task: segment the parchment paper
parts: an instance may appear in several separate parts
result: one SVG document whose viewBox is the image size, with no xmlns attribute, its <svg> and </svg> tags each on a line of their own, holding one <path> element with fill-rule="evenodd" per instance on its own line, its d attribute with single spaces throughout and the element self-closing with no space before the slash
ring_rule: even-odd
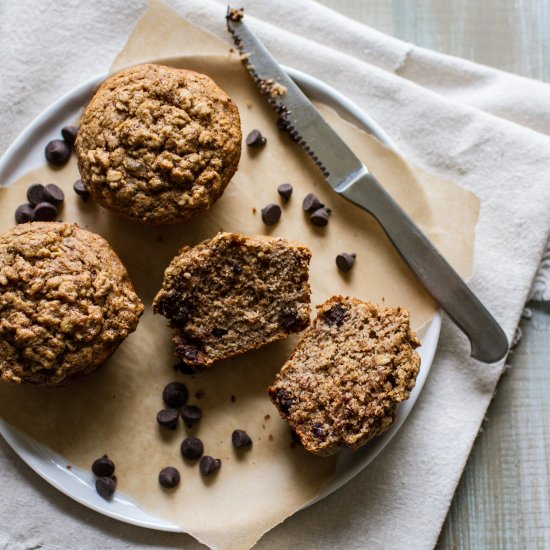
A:
<svg viewBox="0 0 550 550">
<path fill-rule="evenodd" d="M 91 202 L 83 203 L 70 189 L 78 176 L 74 157 L 62 171 L 44 167 L 33 171 L 8 188 L 0 190 L 0 231 L 11 227 L 16 206 L 24 202 L 27 184 L 37 181 L 62 185 L 67 197 L 60 217 L 103 235 L 122 258 L 147 309 L 136 330 L 101 371 L 66 388 L 51 390 L 36 387 L 0 385 L 0 414 L 15 427 L 66 457 L 69 463 L 88 469 L 94 459 L 106 452 L 117 464 L 118 488 L 151 514 L 170 520 L 210 547 L 230 550 L 250 547 L 266 532 L 316 496 L 333 474 L 337 458 L 317 458 L 292 445 L 287 427 L 269 401 L 265 390 L 293 347 L 296 337 L 221 363 L 205 373 L 187 377 L 171 370 L 175 360 L 165 319 L 151 314 L 150 304 L 162 281 L 163 270 L 181 245 L 197 243 L 221 230 L 283 236 L 301 241 L 312 248 L 311 279 L 314 305 L 339 292 L 410 309 L 414 327 L 421 327 L 434 315 L 435 305 L 413 277 L 375 222 L 366 214 L 332 194 L 309 159 L 285 134 L 275 130 L 275 117 L 235 56 L 229 54 L 228 47 L 155 2 L 141 19 L 115 63 L 116 68 L 144 61 L 180 56 L 169 63 L 209 74 L 238 103 L 244 134 L 257 127 L 269 140 L 263 149 L 249 152 L 244 145 L 239 171 L 213 210 L 188 223 L 164 229 L 152 229 L 121 220 Z M 321 108 L 324 115 L 465 278 L 470 274 L 478 202 L 474 195 L 411 166 L 327 108 Z M 165 384 L 178 378 L 190 388 L 190 402 L 203 408 L 203 420 L 191 430 L 179 426 L 175 432 L 159 429 L 154 418 L 162 406 L 161 391 Z M 183 462 L 178 447 L 188 431 L 204 439 L 206 453 L 222 459 L 223 467 L 215 478 L 203 480 L 196 465 Z M 280 202 L 275 188 L 282 182 L 291 182 L 295 189 L 278 225 L 269 229 L 261 222 L 260 209 L 270 202 Z M 301 200 L 309 192 L 315 192 L 333 211 L 327 228 L 312 227 L 301 210 Z M 181 470 L 182 482 L 176 491 L 162 491 L 157 482 L 158 471 L 169 464 Z M 231 446 L 231 432 L 237 428 L 245 429 L 255 441 L 252 450 L 237 454 Z M 348 275 L 338 273 L 333 258 L 342 251 L 358 253 L 356 265 Z"/>
</svg>

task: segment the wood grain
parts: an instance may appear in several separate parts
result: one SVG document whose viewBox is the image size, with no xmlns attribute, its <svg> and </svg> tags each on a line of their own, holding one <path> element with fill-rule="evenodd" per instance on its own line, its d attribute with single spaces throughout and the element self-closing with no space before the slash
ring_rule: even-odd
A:
<svg viewBox="0 0 550 550">
<path fill-rule="evenodd" d="M 548 397 L 550 385 L 550 303 L 531 304 L 533 318 L 522 322 L 523 339 L 509 358 L 511 367 L 502 377 L 482 430 L 478 437 L 456 493 L 438 543 L 438 549 L 550 549 L 550 401 Z M 550 82 L 550 0 L 350 0 L 317 0 L 350 17 L 396 37 L 429 48 L 530 77 Z"/>
</svg>

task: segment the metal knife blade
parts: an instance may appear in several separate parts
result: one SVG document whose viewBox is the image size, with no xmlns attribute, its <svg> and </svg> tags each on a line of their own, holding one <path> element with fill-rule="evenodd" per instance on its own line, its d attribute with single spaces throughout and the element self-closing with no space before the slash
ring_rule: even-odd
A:
<svg viewBox="0 0 550 550">
<path fill-rule="evenodd" d="M 242 20 L 242 14 L 228 7 L 227 25 L 246 67 L 272 106 L 279 115 L 278 125 L 289 132 L 292 138 L 302 145 L 320 169 L 327 181 L 337 193 L 374 216 L 401 255 L 428 291 L 470 340 L 472 357 L 482 362 L 491 363 L 502 359 L 507 353 L 509 348 L 506 336 L 494 318 L 416 225 L 384 189 L 364 165 L 325 121 L 304 94 Z"/>
</svg>

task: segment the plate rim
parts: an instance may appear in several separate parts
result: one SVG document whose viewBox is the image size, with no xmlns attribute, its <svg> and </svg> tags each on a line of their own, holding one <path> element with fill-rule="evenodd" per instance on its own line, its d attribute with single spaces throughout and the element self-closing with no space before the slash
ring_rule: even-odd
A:
<svg viewBox="0 0 550 550">
<path fill-rule="evenodd" d="M 123 494 L 118 494 L 109 504 L 94 493 L 83 496 L 78 492 L 78 486 L 86 486 L 86 494 L 94 476 L 77 467 L 67 470 L 59 464 L 63 457 L 17 430 L 0 417 L 0 434 L 16 454 L 37 474 L 55 488 L 77 502 L 99 513 L 132 525 L 168 532 L 186 532 L 182 527 L 147 513 Z M 442 318 L 440 309 L 425 329 L 432 346 L 423 349 L 424 353 L 420 374 L 408 400 L 399 407 L 406 410 L 386 433 L 368 444 L 371 450 L 368 460 L 360 461 L 343 473 L 335 474 L 316 497 L 302 507 L 304 509 L 328 496 L 347 483 L 375 460 L 398 432 L 413 408 L 428 376 L 438 344 Z M 61 110 L 79 110 L 83 107 L 82 96 L 91 94 L 108 75 L 104 74 L 89 79 L 65 93 L 52 103 L 31 121 L 7 148 L 0 158 L 0 179 L 7 186 L 30 169 L 27 165 L 24 170 L 18 169 L 17 153 L 29 139 L 37 140 L 37 133 L 47 133 L 49 124 Z M 339 115 L 371 134 L 392 150 L 399 152 L 397 145 L 376 121 L 349 99 L 331 86 L 313 76 L 293 68 L 282 67 L 309 97 L 321 101 L 336 110 Z M 53 474 L 58 469 L 69 475 L 62 482 Z M 139 511 L 138 518 L 125 514 L 129 506 Z M 344 456 L 352 452 L 343 450 L 340 455 Z M 72 478 L 74 482 L 66 482 Z"/>
</svg>

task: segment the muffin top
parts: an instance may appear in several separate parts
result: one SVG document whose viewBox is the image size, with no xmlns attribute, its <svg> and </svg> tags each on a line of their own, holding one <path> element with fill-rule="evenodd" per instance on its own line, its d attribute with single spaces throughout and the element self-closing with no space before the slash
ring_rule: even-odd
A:
<svg viewBox="0 0 550 550">
<path fill-rule="evenodd" d="M 48 222 L 35 222 L 16 226 L 0 236 L 0 380 L 17 383 L 28 382 L 56 385 L 64 384 L 76 376 L 92 372 L 112 354 L 123 339 L 136 328 L 144 306 L 135 293 L 126 269 L 104 238 L 68 223 Z"/>
<path fill-rule="evenodd" d="M 221 195 L 237 168 L 241 151 L 241 133 L 239 113 L 235 104 L 209 77 L 192 71 L 152 64 L 146 64 L 129 68 L 110 77 L 101 85 L 83 114 L 75 145 L 81 178 L 98 203 L 126 218 L 150 225 L 170 224 L 184 221 L 209 208 Z"/>
</svg>

